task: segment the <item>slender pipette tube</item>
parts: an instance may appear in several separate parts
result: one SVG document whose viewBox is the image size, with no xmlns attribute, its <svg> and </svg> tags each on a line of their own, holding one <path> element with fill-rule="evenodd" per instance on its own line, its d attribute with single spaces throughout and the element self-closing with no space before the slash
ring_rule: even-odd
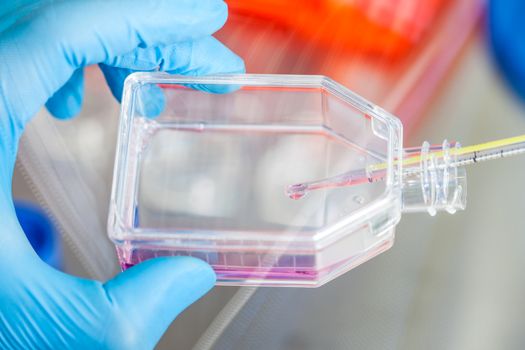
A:
<svg viewBox="0 0 525 350">
<path fill-rule="evenodd" d="M 525 135 L 519 136 L 463 147 L 456 143 L 449 149 L 444 150 L 442 146 L 430 146 L 425 142 L 423 148 L 414 148 L 406 149 L 404 153 L 406 157 L 401 161 L 404 169 L 409 172 L 417 172 L 422 170 L 417 165 L 422 163 L 425 159 L 429 157 L 436 159 L 446 157 L 450 158 L 445 162 L 432 163 L 437 167 L 458 167 L 490 160 L 502 158 L 509 156 L 525 153 Z M 370 164 L 367 168 L 352 171 L 331 177 L 319 180 L 291 185 L 286 188 L 286 194 L 293 199 L 298 199 L 302 198 L 311 191 L 316 190 L 358 185 L 363 183 L 380 181 L 384 180 L 386 173 L 387 163 Z M 445 140 L 444 145 L 449 145 Z"/>
</svg>

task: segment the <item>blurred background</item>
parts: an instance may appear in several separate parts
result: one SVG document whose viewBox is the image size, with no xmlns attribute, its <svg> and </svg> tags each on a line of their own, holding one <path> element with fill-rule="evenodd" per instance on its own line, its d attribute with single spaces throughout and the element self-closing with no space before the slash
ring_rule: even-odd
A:
<svg viewBox="0 0 525 350">
<path fill-rule="evenodd" d="M 468 208 L 462 213 L 432 217 L 422 214 L 404 215 L 397 229 L 396 243 L 390 250 L 318 289 L 246 288 L 217 287 L 178 318 L 159 344 L 158 349 L 492 349 L 522 349 L 525 345 L 525 273 L 524 200 L 525 160 L 518 157 L 480 164 L 468 168 Z M 418 146 L 425 140 L 438 144 L 445 138 L 467 145 L 525 133 L 525 106 L 521 99 L 525 65 L 524 41 L 518 17 L 525 9 L 518 1 L 444 0 L 300 0 L 289 1 L 259 0 L 229 0 L 230 20 L 217 36 L 245 59 L 248 73 L 325 74 L 400 117 L 405 127 L 405 146 Z M 106 227 L 119 109 L 96 66 L 87 68 L 85 105 L 80 116 L 68 122 L 52 119 L 44 109 L 29 126 L 22 141 L 13 187 L 15 197 L 19 199 L 17 212 L 35 248 L 47 262 L 72 274 L 105 280 L 119 271 L 112 243 L 107 238 Z"/>
</svg>

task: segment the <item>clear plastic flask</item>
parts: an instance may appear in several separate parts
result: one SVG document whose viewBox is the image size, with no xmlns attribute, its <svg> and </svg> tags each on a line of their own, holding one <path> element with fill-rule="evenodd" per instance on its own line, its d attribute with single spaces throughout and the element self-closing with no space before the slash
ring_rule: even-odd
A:
<svg viewBox="0 0 525 350">
<path fill-rule="evenodd" d="M 196 77 L 175 76 L 164 73 L 135 73 L 126 80 L 123 97 L 108 228 L 109 236 L 116 246 L 121 266 L 125 269 L 147 259 L 160 256 L 193 256 L 207 261 L 215 270 L 220 285 L 319 286 L 393 246 L 396 225 L 405 211 L 427 211 L 432 214 L 439 210 L 453 211 L 465 208 L 466 182 L 464 168 L 451 166 L 446 142 L 441 148 L 440 158 L 433 157 L 428 144 L 418 151 L 418 162 L 403 163 L 412 150 L 402 150 L 402 124 L 397 118 L 326 77 L 320 76 L 269 75 L 235 75 Z M 340 174 L 364 174 L 353 186 L 328 187 L 313 191 L 299 200 L 290 199 L 285 190 L 292 184 L 340 176 Z"/>
</svg>

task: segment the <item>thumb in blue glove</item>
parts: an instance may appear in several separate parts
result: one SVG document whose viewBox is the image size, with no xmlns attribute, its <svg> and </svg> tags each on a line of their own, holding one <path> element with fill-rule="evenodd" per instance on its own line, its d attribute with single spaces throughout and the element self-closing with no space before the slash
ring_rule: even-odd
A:
<svg viewBox="0 0 525 350">
<path fill-rule="evenodd" d="M 174 73 L 195 75 L 244 71 L 244 65 L 240 59 L 211 36 L 227 19 L 227 7 L 220 0 L 178 1 L 107 0 L 51 1 L 22 0 L 0 3 L 0 282 L 0 348 L 131 348 L 144 349 L 153 347 L 171 322 L 180 312 L 210 289 L 216 278 L 210 267 L 202 261 L 186 257 L 160 258 L 147 261 L 132 268 L 105 283 L 74 277 L 53 269 L 39 260 L 30 246 L 17 221 L 11 194 L 11 183 L 18 142 L 25 125 L 44 103 L 57 118 L 73 117 L 81 108 L 83 92 L 82 66 L 99 63 L 114 95 L 119 99 L 123 79 L 134 70 L 166 70 Z"/>
</svg>

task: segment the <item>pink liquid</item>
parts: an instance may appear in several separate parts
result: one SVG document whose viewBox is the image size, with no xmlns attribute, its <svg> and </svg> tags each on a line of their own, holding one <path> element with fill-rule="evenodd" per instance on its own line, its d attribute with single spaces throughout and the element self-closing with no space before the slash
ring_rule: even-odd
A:
<svg viewBox="0 0 525 350">
<path fill-rule="evenodd" d="M 125 249 L 121 246 L 117 246 L 117 252 L 122 270 L 125 270 L 141 262 L 155 257 L 166 256 L 191 256 L 203 259 L 212 265 L 219 282 L 231 282 L 235 285 L 239 284 L 254 285 L 261 284 L 262 280 L 267 281 L 270 286 L 274 280 L 277 286 L 280 280 L 285 286 L 287 281 L 297 281 L 300 285 L 303 280 L 307 286 L 315 286 L 320 281 L 335 277 L 370 259 L 391 247 L 393 242 L 389 240 L 384 242 L 367 253 L 349 257 L 332 265 L 321 268 L 316 267 L 315 255 L 282 255 L 271 264 L 257 259 L 259 266 L 255 266 L 256 260 L 252 259 L 258 255 L 251 253 L 211 253 L 168 250 L 148 249 Z M 235 256 L 237 260 L 228 258 L 231 254 Z M 253 266 L 243 266 L 238 263 L 244 263 Z M 263 259 L 268 258 L 267 253 Z M 229 261 L 233 264 L 228 265 Z"/>
<path fill-rule="evenodd" d="M 143 261 L 153 258 L 163 256 L 191 256 L 199 258 L 211 264 L 219 279 L 220 280 L 259 279 L 284 280 L 318 280 L 321 274 L 316 270 L 315 265 L 314 257 L 309 255 L 285 255 L 271 259 L 274 265 L 261 263 L 255 260 L 256 256 L 250 253 L 245 254 L 239 253 L 222 253 L 214 254 L 199 252 L 193 252 L 191 253 L 179 251 L 136 249 L 127 251 L 118 246 L 117 251 L 121 268 L 123 271 Z M 227 262 L 231 262 L 230 266 Z M 242 266 L 243 262 L 246 266 Z"/>
<path fill-rule="evenodd" d="M 363 170 L 356 170 L 358 171 L 353 171 L 332 177 L 314 181 L 290 185 L 286 188 L 285 192 L 288 197 L 294 200 L 298 200 L 303 198 L 311 191 L 315 190 L 330 189 L 351 186 L 361 185 L 367 183 L 375 182 L 384 180 L 386 175 L 386 170 L 381 170 L 377 171 L 370 175 L 369 175 Z"/>
<path fill-rule="evenodd" d="M 307 186 L 303 184 L 296 184 L 289 186 L 286 190 L 286 195 L 290 198 L 294 200 L 298 200 L 302 198 L 308 193 L 307 188 Z"/>
</svg>

